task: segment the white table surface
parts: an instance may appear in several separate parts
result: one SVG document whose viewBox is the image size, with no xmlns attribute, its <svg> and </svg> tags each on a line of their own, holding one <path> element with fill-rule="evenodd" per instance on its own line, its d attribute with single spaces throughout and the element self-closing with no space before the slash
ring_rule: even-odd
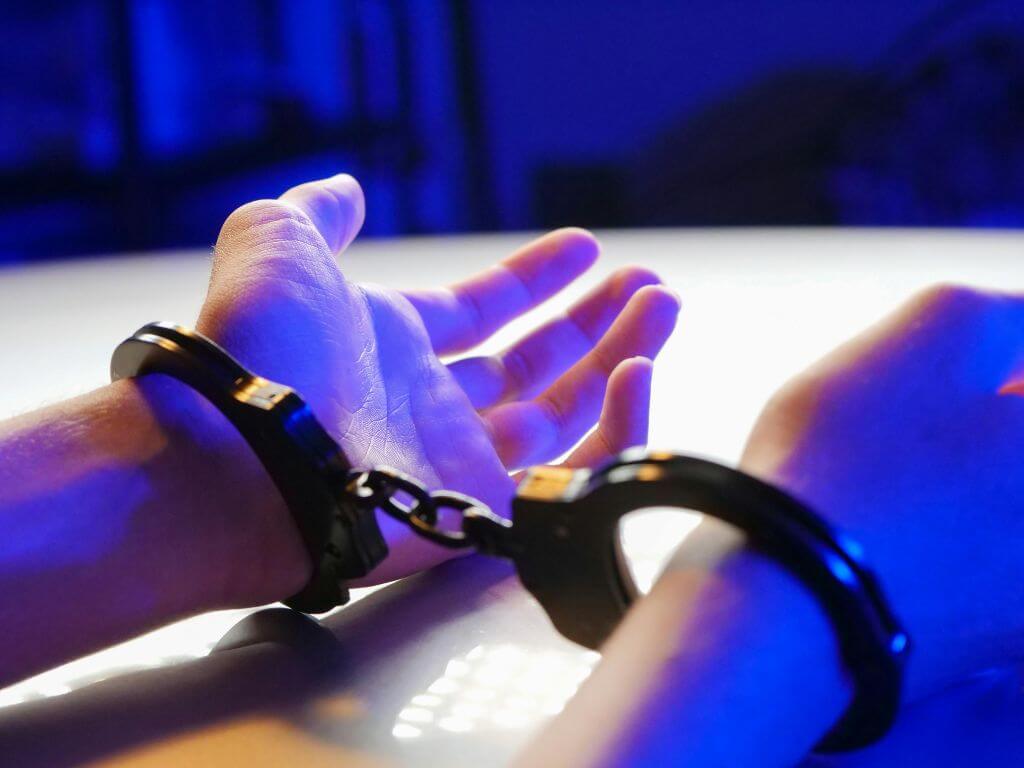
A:
<svg viewBox="0 0 1024 768">
<path fill-rule="evenodd" d="M 17 765 L 61 765 L 91 762 L 113 765 L 499 765 L 572 695 L 599 657 L 558 637 L 538 607 L 503 568 L 466 560 L 379 591 L 323 619 L 323 631 L 284 612 L 261 613 L 221 639 L 253 611 L 227 611 L 196 617 L 0 690 L 0 755 L 18 755 Z M 915 289 L 940 280 L 1024 290 L 1024 234 L 816 230 L 601 232 L 605 255 L 573 296 L 618 265 L 637 262 L 654 268 L 684 297 L 679 329 L 662 354 L 655 378 L 651 445 L 734 461 L 762 403 L 787 377 L 887 311 Z M 150 319 L 193 322 L 204 295 L 209 255 L 180 251 L 0 269 L 0 365 L 5 383 L 0 418 L 104 384 L 111 350 L 127 334 Z M 513 249 L 525 235 L 359 242 L 342 260 L 350 278 L 411 287 L 455 280 Z M 564 305 L 559 299 L 523 319 L 520 329 Z M 506 332 L 487 345 L 492 349 L 510 337 Z"/>
</svg>

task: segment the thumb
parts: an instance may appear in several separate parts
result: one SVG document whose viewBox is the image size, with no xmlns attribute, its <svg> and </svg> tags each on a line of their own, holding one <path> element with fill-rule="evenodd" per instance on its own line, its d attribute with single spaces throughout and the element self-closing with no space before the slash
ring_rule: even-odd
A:
<svg viewBox="0 0 1024 768">
<path fill-rule="evenodd" d="M 211 284 L 216 286 L 222 277 L 230 277 L 241 272 L 246 273 L 284 270 L 287 275 L 295 271 L 316 273 L 326 269 L 337 270 L 334 257 L 350 244 L 361 228 L 365 213 L 365 202 L 361 188 L 354 178 L 346 174 L 339 174 L 330 178 L 293 187 L 277 200 L 258 200 L 241 206 L 228 217 L 221 230 L 215 247 Z"/>
<path fill-rule="evenodd" d="M 294 205 L 307 216 L 324 240 L 333 256 L 341 253 L 354 239 L 362 227 L 365 216 L 365 202 L 362 190 L 356 179 L 347 174 L 337 174 L 331 178 L 310 182 L 291 188 L 281 196 L 280 200 Z"/>
<path fill-rule="evenodd" d="M 209 288 L 196 327 L 216 340 L 248 366 L 262 374 L 295 385 L 302 384 L 306 396 L 313 396 L 322 376 L 311 368 L 317 359 L 309 354 L 311 346 L 345 313 L 353 293 L 338 267 L 335 254 L 353 240 L 363 221 L 364 203 L 361 188 L 351 176 L 341 175 L 295 187 L 279 199 L 254 201 L 236 209 L 225 221 L 215 247 Z"/>
</svg>

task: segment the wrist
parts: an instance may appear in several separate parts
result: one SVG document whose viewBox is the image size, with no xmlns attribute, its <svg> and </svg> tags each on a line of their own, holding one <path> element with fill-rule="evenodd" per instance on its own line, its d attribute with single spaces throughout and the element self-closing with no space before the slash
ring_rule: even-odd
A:
<svg viewBox="0 0 1024 768">
<path fill-rule="evenodd" d="M 140 446 L 143 473 L 155 492 L 167 495 L 167 506 L 178 510 L 163 549 L 171 570 L 187 562 L 188 573 L 176 573 L 177 592 L 190 611 L 255 605 L 282 599 L 297 591 L 309 576 L 310 563 L 293 520 L 268 474 L 239 433 L 217 409 L 187 385 L 165 376 L 151 375 L 110 385 L 121 410 L 133 413 L 132 426 L 145 425 L 138 433 L 151 436 Z"/>
<path fill-rule="evenodd" d="M 519 764 L 559 764 L 569 766 L 633 764 L 660 764 L 668 751 L 676 763 L 696 766 L 729 764 L 792 765 L 802 758 L 843 714 L 852 697 L 852 684 L 847 680 L 836 637 L 815 596 L 779 564 L 749 548 L 726 525 L 706 520 L 683 546 L 697 556 L 677 558 L 647 596 L 636 603 L 603 650 L 602 662 L 569 706 L 523 756 Z"/>
<path fill-rule="evenodd" d="M 950 675 L 944 670 L 946 658 L 956 656 L 950 651 L 949 640 L 956 641 L 956 635 L 935 623 L 936 614 L 923 611 L 921 569 L 908 567 L 908 551 L 903 541 L 909 531 L 899 529 L 899 520 L 887 518 L 882 528 L 875 512 L 879 507 L 869 498 L 870 489 L 850 478 L 832 456 L 824 457 L 821 452 L 786 446 L 785 440 L 776 446 L 765 439 L 750 442 L 740 465 L 745 471 L 782 490 L 808 505 L 828 523 L 837 527 L 863 548 L 863 560 L 874 574 L 889 608 L 900 620 L 914 645 L 905 668 L 902 701 L 910 702 L 931 694 L 963 675 Z M 935 589 L 930 583 L 926 590 Z"/>
<path fill-rule="evenodd" d="M 815 596 L 782 565 L 742 545 L 726 553 L 715 565 L 669 571 L 648 597 L 651 612 L 677 627 L 667 672 L 668 686 L 660 686 L 632 743 L 650 745 L 659 741 L 651 736 L 677 728 L 680 711 L 698 727 L 705 723 L 717 723 L 693 744 L 695 764 L 715 763 L 716 756 L 727 755 L 738 764 L 789 765 L 809 751 L 840 717 L 852 699 L 852 684 L 847 679 L 834 630 Z"/>
</svg>

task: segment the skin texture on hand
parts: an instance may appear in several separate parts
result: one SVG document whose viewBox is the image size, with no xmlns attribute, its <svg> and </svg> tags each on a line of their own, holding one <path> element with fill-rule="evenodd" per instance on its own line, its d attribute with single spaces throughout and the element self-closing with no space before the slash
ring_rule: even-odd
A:
<svg viewBox="0 0 1024 768">
<path fill-rule="evenodd" d="M 597 258 L 597 241 L 581 230 L 562 230 L 532 243 L 490 269 L 455 287 L 408 293 L 346 281 L 335 257 L 355 237 L 364 217 L 362 192 L 351 177 L 341 176 L 291 189 L 282 199 L 245 205 L 228 219 L 218 241 L 209 291 L 198 325 L 255 372 L 297 389 L 356 464 L 391 464 L 436 487 L 470 492 L 504 513 L 515 487 L 510 472 L 526 461 L 552 460 L 583 438 L 566 461 L 577 466 L 601 463 L 620 450 L 646 442 L 652 361 L 674 326 L 679 300 L 644 269 L 621 269 L 570 309 L 495 356 L 449 361 L 440 356 L 470 349 L 513 318 L 570 284 Z M 0 423 L 0 580 L 0 685 L 171 621 L 211 609 L 268 603 L 295 593 L 308 577 L 310 564 L 293 521 L 266 472 L 240 435 L 212 405 L 182 383 L 157 375 L 112 384 L 81 397 Z M 413 538 L 405 528 L 386 529 L 393 554 L 371 578 L 384 581 L 440 561 L 451 553 Z"/>
<path fill-rule="evenodd" d="M 450 362 L 445 357 L 470 350 L 501 327 L 569 285 L 597 259 L 598 245 L 589 232 L 565 229 L 540 238 L 484 272 L 452 287 L 408 292 L 347 281 L 336 259 L 357 235 L 365 214 L 362 192 L 353 178 L 343 175 L 293 188 L 276 201 L 256 201 L 230 215 L 217 243 L 209 293 L 197 325 L 252 370 L 300 391 L 355 466 L 389 465 L 414 476 L 433 489 L 444 487 L 474 496 L 505 515 L 515 488 L 510 473 L 527 465 L 552 461 L 583 440 L 568 460 L 571 465 L 598 464 L 620 450 L 646 441 L 651 363 L 674 328 L 680 301 L 647 270 L 631 267 L 614 274 L 566 312 L 493 357 L 472 356 Z M 423 541 L 393 521 L 380 520 L 392 553 L 367 581 L 387 581 L 442 561 L 452 553 Z M 277 543 L 297 534 L 283 510 L 278 528 L 267 531 L 267 546 L 286 553 L 297 549 Z M 287 593 L 275 584 L 243 601 L 279 598 Z M 289 587 L 301 582 L 309 563 L 297 561 Z"/>
<path fill-rule="evenodd" d="M 900 725 L 859 763 L 860 753 L 815 764 L 900 764 L 899 754 L 914 754 L 914 739 L 940 740 L 948 731 L 948 711 L 933 703 L 985 670 L 1013 665 L 1024 651 L 1024 600 L 1021 596 L 1024 478 L 1019 469 L 1019 435 L 1023 426 L 1024 302 L 1019 296 L 943 286 L 928 290 L 788 383 L 768 404 L 751 434 L 740 466 L 798 496 L 863 547 L 864 562 L 874 570 L 893 609 L 908 630 L 913 644 L 904 699 L 919 715 L 912 733 Z M 839 717 L 852 694 L 833 630 L 813 595 L 790 572 L 746 546 L 741 537 L 713 529 L 692 537 L 648 596 L 636 605 L 605 647 L 603 660 L 562 715 L 523 756 L 522 765 L 788 765 L 796 764 Z"/>
<path fill-rule="evenodd" d="M 290 576 L 279 550 L 267 550 L 262 532 L 280 513 L 273 502 L 274 488 L 265 473 L 239 474 L 240 463 L 260 470 L 246 444 L 222 415 L 187 386 L 161 375 L 107 384 L 94 392 L 0 423 L 0 592 L 0 686 L 173 620 L 203 611 L 235 605 L 239 594 L 249 594 Z"/>
<path fill-rule="evenodd" d="M 1019 508 L 1024 496 L 1024 475 L 1019 470 L 1019 436 L 1024 420 L 1018 382 L 1024 360 L 1024 300 L 1017 296 L 942 285 L 918 295 L 889 317 L 840 348 L 784 387 L 770 402 L 751 435 L 742 463 L 745 468 L 793 492 L 861 544 L 895 611 L 908 628 L 913 644 L 908 673 L 911 700 L 980 670 L 1017 661 L 1024 650 L 1024 598 L 1019 588 L 1024 572 L 1017 543 L 1024 540 L 1024 521 Z"/>
<path fill-rule="evenodd" d="M 709 766 L 791 766 L 806 753 L 842 711 L 850 695 L 829 624 L 815 600 L 789 573 L 767 558 L 744 552 L 723 558 L 716 567 L 677 567 L 666 572 L 643 599 L 636 603 L 602 649 L 602 661 L 556 720 L 520 755 L 514 766 L 556 765 L 565 767 L 677 765 L 698 768 Z"/>
</svg>

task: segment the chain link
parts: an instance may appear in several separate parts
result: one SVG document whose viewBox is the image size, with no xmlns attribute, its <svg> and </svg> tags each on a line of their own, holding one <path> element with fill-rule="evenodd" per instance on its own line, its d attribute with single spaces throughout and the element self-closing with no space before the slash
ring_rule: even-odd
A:
<svg viewBox="0 0 1024 768">
<path fill-rule="evenodd" d="M 450 491 L 429 492 L 420 482 L 401 471 L 386 467 L 379 467 L 368 470 L 355 470 L 350 475 L 345 488 L 362 501 L 377 508 L 406 525 L 417 535 L 447 548 L 456 549 L 472 548 L 491 554 L 503 555 L 508 551 L 508 535 L 511 530 L 511 523 L 495 514 L 482 502 L 461 493 Z M 461 526 L 456 530 L 439 527 L 440 512 L 446 509 L 459 513 Z M 402 492 L 411 498 L 411 503 L 404 503 L 395 497 Z"/>
</svg>

